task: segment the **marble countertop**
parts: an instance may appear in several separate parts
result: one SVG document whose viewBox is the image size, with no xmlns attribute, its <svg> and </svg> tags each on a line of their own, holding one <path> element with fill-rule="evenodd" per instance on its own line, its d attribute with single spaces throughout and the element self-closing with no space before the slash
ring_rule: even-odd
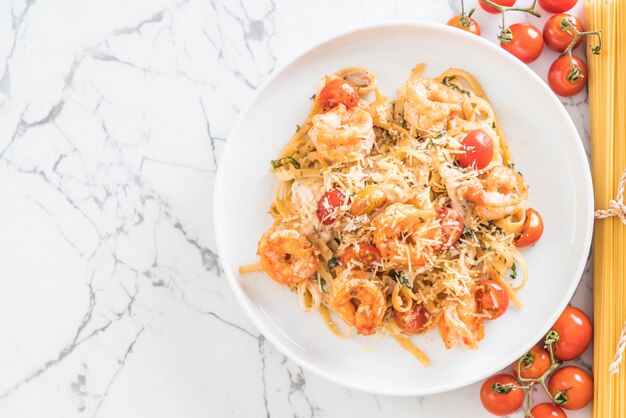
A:
<svg viewBox="0 0 626 418">
<path fill-rule="evenodd" d="M 365 22 L 404 19 L 444 22 L 460 8 L 457 0 L 338 1 L 272 0 L 143 0 L 139 1 L 17 0 L 0 4 L 0 382 L 0 417 L 111 417 L 418 417 L 487 417 L 477 396 L 479 384 L 438 396 L 397 398 L 356 392 L 325 381 L 290 362 L 260 335 L 234 300 L 220 269 L 212 228 L 212 196 L 214 179 L 222 148 L 238 113 L 267 74 L 318 41 Z M 586 93 L 563 101 L 588 149 L 589 140 Z M 591 279 L 588 269 L 571 303 L 591 312 Z M 474 16 L 482 26 L 484 36 L 495 41 L 498 19 L 480 11 Z M 543 77 L 556 53 L 548 53 L 530 67 Z M 568 416 L 590 416 L 590 408 Z M 583 359 L 590 362 L 590 349 Z"/>
</svg>

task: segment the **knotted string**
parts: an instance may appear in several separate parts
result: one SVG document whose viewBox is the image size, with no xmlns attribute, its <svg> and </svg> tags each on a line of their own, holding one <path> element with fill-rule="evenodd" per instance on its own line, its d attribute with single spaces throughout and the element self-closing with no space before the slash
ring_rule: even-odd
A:
<svg viewBox="0 0 626 418">
<path fill-rule="evenodd" d="M 609 201 L 609 208 L 605 210 L 596 210 L 594 214 L 596 219 L 601 219 L 616 216 L 626 225 L 626 206 L 624 203 L 624 191 L 626 183 L 626 169 L 625 169 L 619 181 L 617 191 L 616 199 Z M 626 323 L 625 323 L 620 336 L 616 349 L 613 362 L 609 365 L 609 370 L 611 374 L 615 374 L 619 372 L 619 367 L 622 361 L 624 352 L 626 349 Z"/>
</svg>

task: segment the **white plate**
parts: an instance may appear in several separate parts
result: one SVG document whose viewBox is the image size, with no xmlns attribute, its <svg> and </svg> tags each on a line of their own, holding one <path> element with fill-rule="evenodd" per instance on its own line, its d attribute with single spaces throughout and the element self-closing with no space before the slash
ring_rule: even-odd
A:
<svg viewBox="0 0 626 418">
<path fill-rule="evenodd" d="M 220 162 L 214 197 L 217 243 L 223 268 L 237 299 L 256 326 L 283 353 L 304 368 L 345 386 L 374 393 L 397 395 L 422 395 L 443 392 L 476 382 L 511 363 L 541 338 L 571 298 L 584 268 L 592 235 L 592 187 L 588 164 L 577 131 L 561 104 L 544 83 L 529 68 L 507 53 L 484 39 L 443 25 L 420 23 L 393 23 L 363 27 L 327 41 L 305 53 L 271 76 L 260 88 L 232 131 Z M 425 76 L 433 76 L 450 67 L 460 67 L 475 75 L 486 91 L 500 119 L 519 169 L 530 186 L 530 204 L 542 214 L 545 225 L 544 238 L 534 247 L 524 251 L 530 270 L 529 282 L 519 295 L 526 305 L 521 311 L 511 307 L 504 317 L 486 324 L 486 337 L 475 352 L 459 348 L 446 351 L 437 331 L 411 338 L 431 358 L 431 366 L 425 368 L 387 336 L 336 338 L 327 328 L 318 313 L 301 312 L 295 295 L 263 274 L 238 275 L 238 266 L 256 261 L 256 248 L 259 237 L 273 223 L 268 213 L 276 182 L 269 170 L 269 162 L 277 156 L 296 128 L 306 117 L 320 78 L 346 66 L 365 66 L 375 72 L 383 92 L 392 97 L 418 62 L 426 62 Z"/>
</svg>

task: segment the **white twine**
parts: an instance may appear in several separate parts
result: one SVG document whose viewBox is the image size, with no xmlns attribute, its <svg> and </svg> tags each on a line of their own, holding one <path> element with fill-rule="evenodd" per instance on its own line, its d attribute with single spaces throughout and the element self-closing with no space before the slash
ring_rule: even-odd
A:
<svg viewBox="0 0 626 418">
<path fill-rule="evenodd" d="M 596 210 L 594 214 L 596 219 L 601 219 L 616 216 L 626 225 L 626 206 L 624 203 L 624 191 L 626 183 L 626 169 L 625 169 L 618 184 L 616 199 L 610 201 L 608 210 Z M 610 374 L 615 374 L 619 373 L 619 367 L 622 361 L 624 352 L 626 349 L 626 323 L 625 323 L 617 344 L 613 362 L 610 364 L 609 369 Z"/>
</svg>

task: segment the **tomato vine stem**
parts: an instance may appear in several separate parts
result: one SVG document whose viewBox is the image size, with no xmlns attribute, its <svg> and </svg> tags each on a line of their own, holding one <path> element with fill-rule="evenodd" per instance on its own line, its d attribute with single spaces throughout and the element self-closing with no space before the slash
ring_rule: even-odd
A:
<svg viewBox="0 0 626 418">
<path fill-rule="evenodd" d="M 532 15 L 536 17 L 541 17 L 541 13 L 537 9 L 537 0 L 533 0 L 533 1 L 530 7 L 502 6 L 496 3 L 491 0 L 479 0 L 498 10 L 501 15 L 502 22 L 501 26 L 501 30 L 497 37 L 500 41 L 504 43 L 508 43 L 513 40 L 513 36 L 511 31 L 507 25 L 506 27 L 505 16 L 506 13 L 512 11 L 517 11 L 527 13 Z"/>
<path fill-rule="evenodd" d="M 521 357 L 517 360 L 516 377 L 520 386 L 509 385 L 516 388 L 525 390 L 526 400 L 524 418 L 534 418 L 530 411 L 531 401 L 531 392 L 535 384 L 539 384 L 543 389 L 549 398 L 551 402 L 558 405 L 562 405 L 564 403 L 559 401 L 560 395 L 558 392 L 556 397 L 552 396 L 547 386 L 546 381 L 549 376 L 562 364 L 554 358 L 554 345 L 559 341 L 560 337 L 558 333 L 554 330 L 550 330 L 546 335 L 544 342 L 549 354 L 550 362 L 550 366 L 540 377 L 530 379 L 521 377 L 521 373 L 525 355 Z M 494 388 L 491 389 L 495 392 Z M 566 395 L 564 392 L 562 395 Z"/>
<path fill-rule="evenodd" d="M 568 18 L 564 18 L 560 24 L 560 29 L 565 32 L 571 33 L 570 29 L 574 31 L 574 37 L 561 55 L 567 55 L 569 58 L 571 70 L 567 77 L 568 81 L 572 82 L 584 77 L 580 68 L 576 66 L 573 60 L 572 51 L 581 37 L 588 36 L 597 36 L 598 40 L 597 46 L 591 47 L 592 54 L 599 55 L 602 48 L 602 40 L 601 31 L 579 31 L 576 27 L 575 22 Z"/>
</svg>

